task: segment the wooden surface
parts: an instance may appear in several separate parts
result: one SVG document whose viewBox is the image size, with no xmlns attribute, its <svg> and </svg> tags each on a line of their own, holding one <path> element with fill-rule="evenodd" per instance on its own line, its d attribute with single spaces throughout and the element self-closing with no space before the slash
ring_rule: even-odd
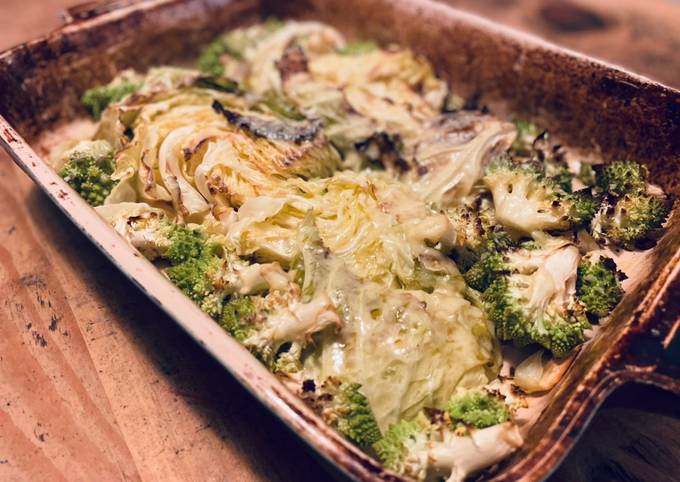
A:
<svg viewBox="0 0 680 482">
<path fill-rule="evenodd" d="M 179 481 L 324 481 L 331 477 L 294 437 L 247 394 L 225 372 L 113 268 L 4 155 L 0 155 L 0 481 L 112 480 Z M 659 481 L 680 480 L 676 462 L 680 459 L 680 411 L 676 397 L 643 387 L 626 387 L 615 394 L 600 411 L 580 443 L 553 477 L 554 481 L 594 480 Z M 70 2 L 62 0 L 36 1 L 0 0 L 0 44 L 3 48 L 58 26 L 57 12 Z M 677 51 L 663 44 L 659 51 L 668 61 L 646 66 L 663 76 L 667 65 L 679 62 Z M 473 5 L 498 16 L 498 8 L 515 9 L 519 1 L 484 0 Z M 665 1 L 644 2 L 652 12 L 655 4 L 668 8 Z M 631 57 L 630 65 L 641 60 Z"/>
</svg>

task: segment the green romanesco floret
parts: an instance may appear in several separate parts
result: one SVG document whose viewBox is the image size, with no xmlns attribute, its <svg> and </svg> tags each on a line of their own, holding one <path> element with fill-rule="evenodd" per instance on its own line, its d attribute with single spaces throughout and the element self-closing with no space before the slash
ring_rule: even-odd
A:
<svg viewBox="0 0 680 482">
<path fill-rule="evenodd" d="M 107 142 L 102 140 L 95 141 L 82 141 L 73 148 L 65 153 L 66 161 L 59 171 L 59 175 L 92 206 L 102 205 L 117 182 L 111 176 L 115 167 L 113 150 Z"/>
<path fill-rule="evenodd" d="M 409 453 L 410 446 L 415 445 L 425 445 L 428 436 L 423 433 L 422 424 L 417 421 L 406 420 L 402 420 L 391 426 L 380 440 L 373 444 L 374 449 L 380 459 L 387 468 L 402 473 L 404 462 Z"/>
<path fill-rule="evenodd" d="M 491 199 L 484 196 L 479 196 L 468 205 L 464 205 L 451 209 L 447 213 L 455 233 L 455 239 L 450 247 L 452 257 L 461 270 L 466 271 L 479 260 L 483 253 L 505 249 L 513 244 L 513 240 L 504 229 L 496 224 L 495 215 Z"/>
<path fill-rule="evenodd" d="M 319 385 L 310 380 L 302 387 L 311 386 L 301 394 L 304 400 L 332 426 L 349 440 L 361 447 L 367 447 L 379 441 L 382 436 L 375 417 L 368 400 L 361 390 L 361 385 L 357 383 L 346 381 L 333 377 L 328 377 Z"/>
<path fill-rule="evenodd" d="M 222 308 L 222 303 L 224 296 L 216 289 L 213 281 L 215 273 L 220 269 L 221 261 L 219 257 L 212 254 L 204 254 L 198 258 L 192 258 L 179 264 L 170 267 L 165 270 L 166 274 L 172 282 L 208 314 L 213 317 L 217 317 L 221 314 Z"/>
<path fill-rule="evenodd" d="M 387 468 L 418 481 L 435 481 L 444 480 L 460 482 L 464 480 L 470 475 L 508 455 L 523 442 L 516 425 L 502 422 L 471 431 L 454 429 L 450 426 L 449 414 L 440 410 L 429 410 L 426 415 L 422 411 L 414 420 L 402 420 L 390 427 L 380 441 L 372 446 Z M 503 418 L 502 410 L 490 410 L 491 416 L 482 416 L 484 422 L 490 423 Z M 473 413 L 487 412 L 474 403 L 462 413 L 467 417 Z M 472 416 L 476 420 L 480 417 Z"/>
<path fill-rule="evenodd" d="M 135 247 L 148 259 L 153 260 L 159 258 L 165 259 L 175 266 L 191 259 L 196 259 L 212 250 L 206 238 L 199 228 L 176 224 L 164 215 L 153 214 L 131 220 L 129 224 L 130 229 L 129 236 L 130 243 Z"/>
<path fill-rule="evenodd" d="M 591 222 L 599 210 L 601 205 L 601 201 L 598 197 L 594 196 L 589 188 L 586 188 L 569 194 L 565 197 L 571 204 L 570 213 L 569 215 L 575 227 L 584 227 L 589 226 Z"/>
<path fill-rule="evenodd" d="M 451 399 L 447 406 L 447 411 L 453 424 L 461 423 L 466 426 L 471 426 L 478 429 L 484 428 L 499 424 L 510 420 L 510 412 L 503 400 L 499 397 L 486 392 L 473 390 L 458 396 Z"/>
<path fill-rule="evenodd" d="M 361 385 L 357 383 L 343 383 L 337 393 L 334 410 L 337 415 L 337 428 L 339 432 L 358 445 L 363 446 L 368 446 L 378 441 L 381 437 L 381 433 L 379 429 L 374 415 L 367 399 L 361 392 Z"/>
<path fill-rule="evenodd" d="M 604 191 L 615 197 L 619 197 L 628 194 L 636 194 L 645 191 L 647 184 L 647 180 L 648 172 L 645 166 L 636 162 L 624 160 L 625 161 L 616 161 L 610 164 L 597 166 L 597 176 L 596 181 L 598 186 Z"/>
<path fill-rule="evenodd" d="M 629 249 L 634 249 L 643 242 L 653 240 L 658 236 L 671 208 L 671 201 L 660 192 L 655 192 L 654 188 L 647 183 L 648 172 L 645 166 L 632 161 L 617 161 L 608 165 L 596 166 L 597 178 L 597 186 L 608 194 L 608 198 L 601 206 L 592 223 L 592 232 L 596 239 L 605 240 L 614 245 Z"/>
<path fill-rule="evenodd" d="M 478 260 L 471 266 L 469 270 L 464 273 L 464 278 L 469 287 L 481 292 L 485 291 L 496 278 L 508 270 L 502 253 L 497 251 L 489 251 L 482 254 Z"/>
<path fill-rule="evenodd" d="M 493 197 L 496 220 L 517 237 L 528 236 L 538 231 L 564 231 L 587 223 L 592 215 L 593 209 L 597 201 L 588 196 L 585 192 L 574 193 L 566 192 L 553 180 L 547 177 L 542 170 L 541 164 L 536 162 L 516 163 L 506 156 L 500 156 L 487 167 L 483 180 Z"/>
<path fill-rule="evenodd" d="M 536 343 L 551 351 L 554 356 L 562 357 L 569 353 L 573 348 L 585 341 L 585 330 L 591 327 L 588 321 L 583 317 L 570 316 L 569 312 L 561 313 L 553 307 L 548 305 L 546 312 L 540 307 L 530 304 L 531 300 L 524 297 L 520 292 L 526 287 L 511 283 L 515 281 L 510 277 L 501 277 L 492 283 L 490 287 L 484 292 L 483 297 L 489 318 L 496 323 L 496 334 L 499 339 L 505 341 L 512 341 L 520 347 Z"/>
<path fill-rule="evenodd" d="M 504 227 L 517 235 L 529 235 L 535 231 L 552 229 L 557 230 L 563 230 L 569 228 L 568 210 L 560 201 L 560 192 L 554 184 L 543 176 L 539 167 L 533 163 L 519 164 L 503 156 L 498 158 L 487 167 L 483 180 L 493 197 L 496 219 Z"/>
<path fill-rule="evenodd" d="M 518 347 L 536 343 L 548 349 L 557 357 L 562 357 L 575 347 L 585 341 L 585 332 L 590 326 L 585 316 L 584 308 L 575 295 L 575 284 L 577 267 L 580 255 L 576 246 L 559 238 L 545 240 L 537 249 L 520 248 L 506 253 L 504 261 L 508 272 L 497 277 L 491 283 L 482 296 L 487 314 L 495 324 L 496 336 L 503 341 L 513 341 Z"/>
<path fill-rule="evenodd" d="M 242 342 L 252 335 L 255 329 L 252 323 L 253 319 L 256 314 L 256 310 L 252 298 L 245 295 L 245 297 L 234 297 L 224 304 L 218 321 L 225 330 L 238 341 Z"/>
<path fill-rule="evenodd" d="M 614 245 L 629 249 L 634 249 L 644 242 L 656 239 L 660 233 L 663 224 L 666 220 L 671 210 L 671 203 L 669 199 L 659 195 L 643 193 L 626 194 L 626 195 L 609 203 L 604 203 L 595 217 L 592 223 L 593 236 L 597 239 L 603 239 Z"/>
<path fill-rule="evenodd" d="M 131 93 L 135 92 L 140 88 L 140 84 L 123 80 L 115 81 L 107 85 L 98 86 L 87 90 L 81 98 L 81 102 L 88 110 L 95 119 L 99 119 L 103 111 L 107 108 L 109 104 L 118 102 Z"/>
<path fill-rule="evenodd" d="M 168 235 L 169 246 L 165 252 L 164 257 L 170 261 L 174 265 L 180 264 L 193 259 L 201 258 L 205 251 L 209 249 L 206 244 L 206 239 L 200 230 L 191 228 L 171 223 Z"/>
<path fill-rule="evenodd" d="M 621 286 L 621 282 L 626 276 L 619 271 L 613 259 L 595 254 L 584 257 L 579 264 L 576 285 L 576 292 L 577 296 L 585 306 L 587 312 L 600 317 L 607 316 L 622 299 L 624 292 Z"/>
</svg>

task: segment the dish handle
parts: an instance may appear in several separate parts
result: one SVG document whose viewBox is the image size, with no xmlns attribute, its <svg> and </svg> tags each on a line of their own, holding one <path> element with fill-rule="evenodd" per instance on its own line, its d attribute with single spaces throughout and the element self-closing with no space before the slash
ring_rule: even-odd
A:
<svg viewBox="0 0 680 482">
<path fill-rule="evenodd" d="M 680 280 L 673 275 L 673 280 L 667 286 L 646 317 L 643 313 L 641 322 L 634 325 L 627 342 L 627 347 L 623 351 L 621 372 L 625 381 L 646 383 L 654 385 L 680 396 Z"/>
</svg>

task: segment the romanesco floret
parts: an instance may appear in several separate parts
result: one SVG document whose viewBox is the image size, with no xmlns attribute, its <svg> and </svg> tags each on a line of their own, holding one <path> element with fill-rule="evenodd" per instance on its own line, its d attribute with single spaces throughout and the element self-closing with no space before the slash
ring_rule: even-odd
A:
<svg viewBox="0 0 680 482">
<path fill-rule="evenodd" d="M 323 417 L 325 421 L 335 428 L 348 439 L 359 446 L 367 447 L 379 441 L 382 436 L 376 420 L 367 398 L 361 391 L 361 384 L 343 381 L 330 376 L 319 385 L 310 380 L 303 384 L 303 388 L 310 387 L 301 394 L 306 402 Z"/>
<path fill-rule="evenodd" d="M 497 251 L 490 251 L 482 254 L 477 262 L 472 265 L 469 270 L 464 273 L 464 278 L 468 286 L 483 293 L 495 279 L 508 269 L 504 261 L 502 253 Z"/>
<path fill-rule="evenodd" d="M 597 185 L 603 190 L 613 196 L 618 197 L 628 194 L 633 194 L 642 192 L 646 189 L 648 172 L 645 166 L 633 161 L 617 161 L 610 164 L 597 166 Z"/>
<path fill-rule="evenodd" d="M 495 323 L 496 336 L 502 341 L 512 341 L 519 346 L 536 343 L 548 349 L 557 357 L 565 356 L 571 349 L 585 341 L 585 332 L 590 326 L 585 316 L 584 308 L 575 295 L 575 282 L 577 267 L 580 255 L 577 247 L 558 238 L 544 242 L 543 246 L 533 249 L 520 248 L 506 253 L 504 260 L 507 272 L 496 277 L 482 295 L 488 317 Z"/>
<path fill-rule="evenodd" d="M 499 424 L 510 420 L 510 411 L 504 402 L 500 397 L 481 391 L 472 390 L 451 399 L 447 406 L 447 411 L 453 424 L 461 423 L 466 426 L 471 426 L 478 429 L 484 428 Z"/>
<path fill-rule="evenodd" d="M 628 249 L 634 249 L 643 242 L 656 238 L 671 209 L 671 201 L 661 193 L 656 193 L 647 182 L 648 171 L 644 165 L 631 161 L 617 161 L 607 165 L 596 166 L 597 186 L 608 194 L 608 198 L 601 206 L 592 223 L 592 232 L 596 239 L 605 240 L 612 244 Z"/>
<path fill-rule="evenodd" d="M 99 119 L 104 110 L 108 107 L 109 104 L 118 102 L 129 94 L 138 90 L 140 85 L 132 82 L 124 81 L 115 81 L 110 84 L 96 87 L 87 90 L 81 98 L 81 102 L 88 110 L 95 119 Z"/>
<path fill-rule="evenodd" d="M 212 250 L 205 237 L 199 229 L 177 224 L 171 221 L 165 216 L 152 215 L 138 218 L 133 220 L 129 223 L 131 230 L 128 234 L 131 244 L 135 247 L 150 260 L 161 258 L 168 260 L 172 265 L 177 265 L 192 259 L 197 259 Z"/>
<path fill-rule="evenodd" d="M 501 277 L 492 283 L 483 296 L 489 318 L 496 323 L 496 334 L 499 339 L 505 341 L 512 341 L 518 346 L 522 347 L 533 343 L 537 343 L 551 351 L 553 355 L 559 358 L 567 354 L 575 347 L 585 341 L 585 330 L 591 327 L 586 319 L 580 316 L 576 317 L 572 315 L 567 311 L 561 312 L 559 307 L 549 305 L 545 300 L 538 300 L 548 306 L 535 306 L 521 293 L 527 288 L 518 280 L 511 277 Z"/>
<path fill-rule="evenodd" d="M 621 286 L 621 282 L 626 276 L 617 269 L 615 262 L 610 258 L 597 255 L 583 257 L 579 264 L 576 285 L 576 295 L 585 306 L 587 312 L 600 317 L 607 316 L 622 299 L 624 292 Z"/>
<path fill-rule="evenodd" d="M 424 433 L 422 425 L 416 421 L 404 420 L 392 425 L 380 440 L 373 444 L 374 449 L 380 459 L 386 467 L 400 473 L 404 472 L 403 465 L 405 460 L 408 455 L 410 446 L 426 444 L 427 437 Z"/>
<path fill-rule="evenodd" d="M 495 216 L 491 200 L 483 196 L 479 196 L 469 205 L 464 205 L 449 210 L 447 214 L 451 222 L 455 235 L 455 239 L 451 247 L 452 257 L 460 269 L 466 270 L 479 260 L 483 253 L 504 249 L 512 245 L 513 241 L 507 232 L 500 226 L 496 225 Z"/>
<path fill-rule="evenodd" d="M 175 265 L 194 259 L 200 258 L 207 249 L 205 238 L 199 229 L 192 229 L 179 225 L 171 223 L 168 238 L 169 242 L 169 246 L 164 255 L 165 258 Z"/>
<path fill-rule="evenodd" d="M 671 202 L 665 197 L 644 193 L 632 193 L 615 200 L 611 203 L 604 203 L 593 221 L 593 234 L 596 239 L 604 239 L 614 245 L 620 246 L 626 249 L 634 249 L 642 242 L 655 239 L 661 231 L 662 226 L 670 212 Z"/>
<path fill-rule="evenodd" d="M 453 482 L 461 482 L 470 475 L 509 454 L 523 442 L 516 425 L 508 422 L 502 422 L 472 431 L 452 429 L 448 412 L 431 409 L 421 413 L 414 420 L 402 420 L 390 427 L 381 440 L 372 446 L 386 467 L 398 473 L 420 481 L 447 480 Z M 483 417 L 485 422 L 491 423 L 493 417 Z M 503 419 L 503 414 L 500 410 L 496 420 Z"/>
<path fill-rule="evenodd" d="M 251 297 L 246 296 L 244 297 L 234 297 L 224 304 L 218 321 L 223 328 L 232 336 L 241 343 L 253 334 L 254 328 L 252 324 L 253 318 L 256 314 L 255 306 Z"/>
<path fill-rule="evenodd" d="M 544 175 L 538 163 L 516 163 L 504 155 L 495 160 L 487 167 L 483 180 L 493 197 L 496 220 L 516 236 L 529 235 L 537 231 L 554 230 L 566 230 L 584 221 L 581 195 L 577 197 L 563 191 L 555 182 Z"/>
<path fill-rule="evenodd" d="M 595 196 L 593 196 L 589 187 L 569 194 L 565 198 L 571 202 L 570 217 L 575 227 L 584 227 L 589 226 L 591 222 L 596 215 L 601 205 L 601 200 Z"/>
<path fill-rule="evenodd" d="M 113 180 L 111 176 L 115 167 L 112 147 L 105 141 L 100 140 L 96 141 L 82 141 L 76 147 L 65 153 L 66 161 L 59 171 L 59 175 L 92 206 L 98 206 L 104 203 L 117 181 Z"/>
<path fill-rule="evenodd" d="M 198 258 L 191 258 L 179 264 L 170 267 L 165 270 L 166 274 L 173 283 L 196 303 L 201 307 L 201 309 L 211 316 L 216 317 L 220 315 L 222 307 L 223 294 L 216 290 L 213 281 L 213 277 L 220 267 L 220 258 L 212 254 L 204 254 Z"/>
<path fill-rule="evenodd" d="M 337 416 L 337 429 L 350 440 L 361 446 L 368 446 L 378 441 L 381 437 L 381 433 L 379 429 L 374 415 L 367 399 L 360 391 L 362 385 L 355 383 L 343 383 L 337 392 L 334 410 Z"/>
<path fill-rule="evenodd" d="M 173 265 L 166 269 L 165 273 L 171 281 L 208 314 L 214 318 L 218 318 L 222 313 L 222 305 L 225 295 L 216 285 L 220 283 L 219 279 L 223 263 L 223 259 L 216 255 L 213 248 L 199 230 L 169 223 L 165 229 L 162 224 L 159 229 L 164 230 L 167 235 L 168 248 L 161 256 L 168 260 Z"/>
</svg>

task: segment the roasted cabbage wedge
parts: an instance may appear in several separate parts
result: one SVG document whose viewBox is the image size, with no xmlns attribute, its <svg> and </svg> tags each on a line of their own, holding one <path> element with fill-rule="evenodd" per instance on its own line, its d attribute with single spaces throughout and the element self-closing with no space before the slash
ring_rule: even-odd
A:
<svg viewBox="0 0 680 482">
<path fill-rule="evenodd" d="M 337 30 L 317 22 L 273 21 L 227 32 L 205 48 L 194 69 L 166 66 L 143 73 L 124 71 L 108 85 L 95 87 L 83 95 L 83 103 L 96 120 L 95 136 L 71 141 L 54 152 L 53 166 L 129 243 L 166 273 L 167 277 L 296 392 L 335 429 L 396 472 L 421 481 L 460 480 L 503 459 L 521 444 L 533 397 L 552 388 L 574 354 L 622 298 L 624 274 L 615 267 L 613 249 L 633 247 L 657 237 L 668 213 L 668 201 L 660 190 L 648 184 L 644 167 L 627 160 L 609 166 L 569 165 L 565 151 L 532 123 L 505 121 L 486 112 L 456 108 L 462 104 L 427 61 L 406 48 L 347 41 Z M 515 350 L 514 363 L 503 359 L 502 352 Z M 591 172 L 590 182 L 584 183 L 574 173 Z"/>
</svg>

